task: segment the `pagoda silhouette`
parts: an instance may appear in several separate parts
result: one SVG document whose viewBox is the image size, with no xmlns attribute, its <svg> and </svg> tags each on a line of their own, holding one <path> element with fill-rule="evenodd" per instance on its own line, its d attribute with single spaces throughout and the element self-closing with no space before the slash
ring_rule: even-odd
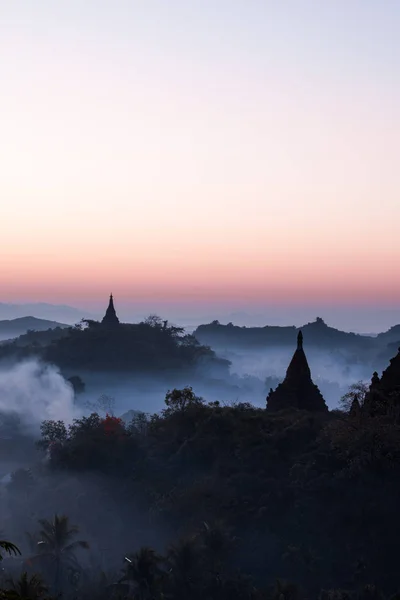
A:
<svg viewBox="0 0 400 600">
<path fill-rule="evenodd" d="M 303 349 L 303 335 L 300 330 L 297 337 L 297 348 L 288 367 L 284 381 L 279 384 L 275 390 L 271 389 L 267 397 L 267 409 L 271 411 L 275 411 L 292 408 L 317 412 L 327 411 L 328 409 L 323 397 L 319 389 L 312 380 L 311 373 L 305 353 Z"/>
<path fill-rule="evenodd" d="M 116 313 L 113 300 L 113 296 L 111 293 L 108 306 L 105 314 L 102 320 L 102 325 L 108 327 L 115 327 L 119 325 L 119 320 Z"/>
<path fill-rule="evenodd" d="M 371 415 L 383 414 L 387 414 L 394 411 L 398 414 L 400 407 L 400 347 L 396 356 L 391 359 L 388 367 L 383 372 L 380 379 L 378 373 L 374 372 L 369 389 L 366 395 L 363 407 L 364 410 Z"/>
</svg>

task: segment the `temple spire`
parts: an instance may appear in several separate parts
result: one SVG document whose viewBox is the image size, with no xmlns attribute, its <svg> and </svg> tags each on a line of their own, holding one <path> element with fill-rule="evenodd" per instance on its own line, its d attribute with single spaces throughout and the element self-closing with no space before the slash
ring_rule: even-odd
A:
<svg viewBox="0 0 400 600">
<path fill-rule="evenodd" d="M 359 401 L 358 394 L 355 394 L 350 408 L 349 415 L 351 417 L 359 417 L 361 413 L 361 406 Z"/>
<path fill-rule="evenodd" d="M 383 372 L 380 379 L 377 372 L 374 372 L 369 389 L 364 400 L 364 405 L 367 413 L 371 415 L 398 414 L 400 402 L 400 348 L 398 354 L 389 361 L 389 366 Z"/>
<path fill-rule="evenodd" d="M 102 324 L 108 326 L 115 326 L 119 324 L 119 320 L 116 314 L 115 308 L 114 305 L 112 292 L 110 295 L 109 304 L 104 317 L 102 321 Z"/>
<path fill-rule="evenodd" d="M 279 384 L 275 391 L 271 390 L 267 398 L 267 408 L 272 411 L 291 408 L 319 412 L 323 412 L 328 410 L 320 391 L 317 386 L 313 383 L 310 370 L 303 347 L 303 333 L 299 331 L 297 337 L 297 346 L 286 372 L 286 376 L 283 382 Z"/>
<path fill-rule="evenodd" d="M 303 348 L 303 335 L 301 330 L 300 330 L 297 337 L 297 348 L 298 350 L 302 350 Z"/>
</svg>

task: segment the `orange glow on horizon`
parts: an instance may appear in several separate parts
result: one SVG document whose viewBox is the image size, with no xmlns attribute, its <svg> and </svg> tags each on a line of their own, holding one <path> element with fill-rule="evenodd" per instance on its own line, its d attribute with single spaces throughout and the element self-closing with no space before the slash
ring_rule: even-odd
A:
<svg viewBox="0 0 400 600">
<path fill-rule="evenodd" d="M 5 3 L 0 44 L 2 79 L 7 82 L 7 93 L 0 95 L 0 112 L 6 116 L 2 125 L 0 200 L 1 206 L 0 302 L 32 300 L 68 303 L 99 301 L 111 292 L 125 301 L 261 303 L 265 302 L 400 303 L 400 247 L 398 231 L 400 216 L 398 163 L 400 132 L 400 88 L 393 81 L 399 55 L 397 31 L 386 25 L 395 22 L 390 9 L 373 2 L 367 11 L 323 1 L 313 11 L 303 11 L 294 1 L 290 11 L 281 3 L 204 3 L 178 2 L 176 11 L 160 0 L 156 12 L 145 3 L 123 2 L 118 12 L 107 1 L 100 10 L 96 2 L 73 3 L 44 1 L 18 10 L 17 3 Z M 337 18 L 341 23 L 341 49 L 337 51 Z"/>
</svg>

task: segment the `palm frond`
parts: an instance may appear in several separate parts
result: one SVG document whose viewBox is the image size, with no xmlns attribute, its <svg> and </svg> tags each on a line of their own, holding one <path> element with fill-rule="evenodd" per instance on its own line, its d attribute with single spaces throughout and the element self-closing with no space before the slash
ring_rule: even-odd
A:
<svg viewBox="0 0 400 600">
<path fill-rule="evenodd" d="M 5 552 L 11 556 L 13 555 L 16 556 L 21 555 L 21 553 L 18 547 L 12 543 L 5 540 L 0 540 L 0 549 L 4 550 Z M 0 552 L 0 561 L 4 559 Z"/>
<path fill-rule="evenodd" d="M 62 551 L 63 553 L 67 553 L 72 552 L 79 548 L 85 549 L 89 549 L 89 547 L 90 547 L 88 542 L 83 540 L 78 540 L 80 541 L 75 541 L 64 547 Z"/>
</svg>

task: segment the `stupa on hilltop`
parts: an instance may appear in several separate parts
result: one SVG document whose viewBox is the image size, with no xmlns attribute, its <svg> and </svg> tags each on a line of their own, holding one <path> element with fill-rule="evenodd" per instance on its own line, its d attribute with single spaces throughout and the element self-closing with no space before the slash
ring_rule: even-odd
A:
<svg viewBox="0 0 400 600">
<path fill-rule="evenodd" d="M 116 313 L 113 300 L 113 295 L 111 294 L 110 296 L 108 308 L 107 309 L 105 315 L 102 320 L 102 325 L 109 327 L 115 327 L 119 325 L 119 320 Z"/>
<path fill-rule="evenodd" d="M 380 379 L 378 373 L 374 372 L 369 389 L 364 402 L 364 407 L 370 415 L 379 414 L 385 414 L 389 412 L 394 408 L 398 409 L 400 405 L 400 347 L 396 356 L 390 360 L 390 364 L 383 372 Z"/>
<path fill-rule="evenodd" d="M 274 390 L 271 389 L 267 397 L 267 409 L 271 411 L 276 411 L 291 408 L 316 412 L 323 412 L 329 410 L 319 389 L 312 380 L 311 373 L 306 356 L 303 349 L 303 335 L 300 330 L 297 337 L 297 348 L 288 367 L 284 381 Z"/>
</svg>

